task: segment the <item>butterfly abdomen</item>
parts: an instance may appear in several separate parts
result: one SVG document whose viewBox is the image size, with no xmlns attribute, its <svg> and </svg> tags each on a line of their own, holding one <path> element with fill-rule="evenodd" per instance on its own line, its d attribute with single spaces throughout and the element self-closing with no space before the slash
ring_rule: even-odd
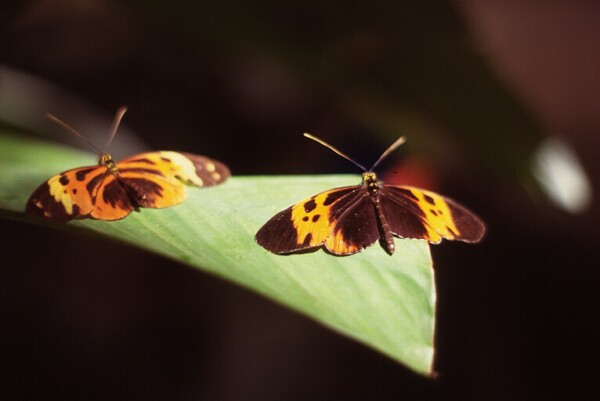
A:
<svg viewBox="0 0 600 401">
<path fill-rule="evenodd" d="M 379 193 L 372 196 L 373 203 L 376 211 L 377 217 L 379 221 L 379 225 L 381 232 L 383 235 L 384 246 L 387 252 L 391 255 L 395 252 L 395 245 L 392 231 L 385 215 L 382 209 L 379 199 Z"/>
</svg>

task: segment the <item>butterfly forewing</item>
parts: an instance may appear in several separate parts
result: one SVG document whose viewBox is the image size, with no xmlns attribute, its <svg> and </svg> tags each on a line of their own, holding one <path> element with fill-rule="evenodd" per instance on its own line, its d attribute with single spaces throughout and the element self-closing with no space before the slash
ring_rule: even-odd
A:
<svg viewBox="0 0 600 401">
<path fill-rule="evenodd" d="M 349 196 L 332 206 L 332 213 L 334 217 L 334 228 L 331 234 L 327 239 L 325 246 L 332 253 L 338 255 L 349 255 L 360 251 L 376 242 L 380 236 L 378 224 L 373 203 L 367 190 L 361 187 L 357 187 L 354 196 Z"/>
<path fill-rule="evenodd" d="M 225 181 L 230 175 L 229 169 L 222 163 L 207 157 L 188 153 L 169 151 L 159 151 L 157 152 L 149 152 L 136 155 L 123 160 L 118 165 L 119 170 L 127 169 L 153 172 L 166 178 L 178 180 L 190 185 L 194 185 L 199 187 L 216 185 Z"/>
<path fill-rule="evenodd" d="M 261 227 L 255 237 L 258 244 L 274 253 L 283 254 L 320 246 L 330 237 L 336 221 L 332 211 L 335 206 L 337 211 L 344 209 L 343 205 L 347 204 L 349 198 L 353 197 L 360 187 L 342 187 L 323 192 L 297 203 L 277 214 Z"/>
<path fill-rule="evenodd" d="M 49 180 L 41 184 L 31 195 L 26 206 L 26 212 L 32 214 L 61 221 L 65 221 L 89 215 L 94 208 L 94 197 L 104 177 L 108 172 L 107 168 L 103 166 L 89 166 L 66 171 L 50 178 Z"/>
<path fill-rule="evenodd" d="M 439 243 L 443 238 L 451 240 L 459 240 L 467 242 L 476 242 L 480 240 L 484 231 L 484 224 L 475 214 L 451 200 L 435 193 L 408 186 L 402 186 L 384 185 L 381 190 L 380 201 L 383 212 L 394 235 L 404 238 L 425 239 L 432 243 Z"/>
<path fill-rule="evenodd" d="M 449 198 L 443 198 L 452 216 L 457 232 L 456 231 L 453 239 L 469 243 L 477 243 L 483 238 L 485 231 L 485 223 L 473 212 Z"/>
<path fill-rule="evenodd" d="M 226 165 L 216 160 L 203 156 L 182 152 L 180 154 L 187 158 L 192 164 L 194 168 L 194 174 L 188 173 L 189 174 L 184 174 L 178 177 L 184 181 L 188 181 L 188 183 L 200 186 L 211 186 L 217 185 L 225 181 L 230 175 L 230 170 Z M 193 177 L 196 176 L 201 180 L 202 185 L 195 184 Z"/>
</svg>

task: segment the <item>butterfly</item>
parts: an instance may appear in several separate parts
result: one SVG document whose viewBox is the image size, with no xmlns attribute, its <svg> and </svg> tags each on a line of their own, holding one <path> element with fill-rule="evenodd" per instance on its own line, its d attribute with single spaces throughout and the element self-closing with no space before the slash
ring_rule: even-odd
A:
<svg viewBox="0 0 600 401">
<path fill-rule="evenodd" d="M 474 213 L 452 200 L 432 192 L 410 186 L 388 185 L 378 182 L 374 169 L 385 158 L 406 140 L 401 136 L 380 156 L 371 169 L 367 169 L 324 141 L 309 134 L 303 135 L 325 146 L 353 163 L 363 170 L 361 184 L 328 190 L 301 201 L 276 214 L 258 230 L 255 237 L 256 243 L 276 254 L 286 254 L 321 247 L 333 255 L 350 255 L 361 251 L 379 241 L 390 256 L 395 250 L 394 237 L 426 240 L 431 243 L 439 243 L 443 238 L 471 243 L 479 242 L 485 231 L 485 224 Z"/>
<path fill-rule="evenodd" d="M 77 131 L 48 113 L 49 118 L 83 139 L 100 154 L 98 165 L 72 169 L 53 176 L 34 190 L 26 204 L 26 213 L 64 222 L 74 219 L 92 218 L 102 220 L 116 220 L 124 218 L 139 207 L 150 208 L 163 208 L 179 204 L 185 200 L 187 196 L 184 184 L 202 187 L 217 185 L 225 181 L 230 175 L 228 167 L 221 162 L 202 156 L 183 152 L 165 151 L 146 152 L 129 157 L 119 162 L 115 162 L 110 154 L 100 151 Z M 109 137 L 110 143 L 126 110 L 123 105 L 117 112 L 112 125 Z"/>
</svg>

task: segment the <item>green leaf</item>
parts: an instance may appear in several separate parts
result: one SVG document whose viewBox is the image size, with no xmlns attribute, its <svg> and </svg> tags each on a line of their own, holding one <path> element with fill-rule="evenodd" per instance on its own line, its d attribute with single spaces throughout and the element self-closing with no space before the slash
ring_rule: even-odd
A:
<svg viewBox="0 0 600 401">
<path fill-rule="evenodd" d="M 359 176 L 305 176 L 233 177 L 223 185 L 204 189 L 189 188 L 189 197 L 183 204 L 167 209 L 143 209 L 120 221 L 110 222 L 91 220 L 74 221 L 64 225 L 22 214 L 27 199 L 32 191 L 51 175 L 67 169 L 95 163 L 95 156 L 55 145 L 0 134 L 0 209 L 2 215 L 17 219 L 96 233 L 148 250 L 237 283 L 304 314 L 332 329 L 366 344 L 422 374 L 431 374 L 435 309 L 435 289 L 431 259 L 427 243 L 419 240 L 396 240 L 396 253 L 391 257 L 377 244 L 358 254 L 347 257 L 335 257 L 321 250 L 311 253 L 283 256 L 271 254 L 255 243 L 254 234 L 272 215 L 289 205 L 323 190 L 358 183 Z"/>
</svg>

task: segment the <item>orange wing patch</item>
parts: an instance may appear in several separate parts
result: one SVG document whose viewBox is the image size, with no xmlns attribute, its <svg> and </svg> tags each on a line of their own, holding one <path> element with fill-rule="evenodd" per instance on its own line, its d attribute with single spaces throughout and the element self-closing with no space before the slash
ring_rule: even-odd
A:
<svg viewBox="0 0 600 401">
<path fill-rule="evenodd" d="M 124 218 L 132 212 L 137 206 L 135 198 L 130 195 L 129 189 L 122 181 L 118 179 L 116 175 L 108 171 L 100 181 L 96 188 L 92 193 L 92 197 L 94 205 L 92 211 L 87 215 L 82 214 L 76 218 L 82 218 L 89 217 L 100 220 L 116 220 Z"/>
<path fill-rule="evenodd" d="M 362 249 L 357 243 L 350 242 L 346 239 L 342 230 L 338 230 L 332 235 L 328 237 L 325 246 L 327 250 L 334 254 L 339 255 L 349 255 L 358 252 Z"/>
<path fill-rule="evenodd" d="M 70 170 L 57 175 L 51 178 L 46 182 L 40 185 L 32 194 L 27 203 L 26 212 L 48 218 L 64 221 L 90 214 L 94 207 L 94 203 L 93 199 L 99 183 L 109 171 L 105 166 L 91 166 Z"/>
<path fill-rule="evenodd" d="M 53 177 L 47 182 L 50 196 L 57 202 L 61 203 L 65 209 L 66 213 L 70 214 L 74 214 L 74 207 L 78 209 L 78 212 L 89 213 L 93 207 L 91 201 L 90 193 L 85 186 L 85 181 L 77 180 L 76 177 L 81 177 L 83 173 L 94 173 L 95 176 L 103 174 L 107 169 L 100 167 L 95 167 L 91 169 L 87 168 L 72 170 Z M 43 206 L 38 202 L 37 207 Z"/>
<path fill-rule="evenodd" d="M 291 220 L 297 235 L 296 245 L 299 247 L 310 247 L 322 244 L 330 235 L 334 227 L 330 219 L 330 215 L 331 205 L 325 206 L 324 202 L 332 191 L 327 191 L 305 200 L 304 200 L 291 207 Z"/>
</svg>

